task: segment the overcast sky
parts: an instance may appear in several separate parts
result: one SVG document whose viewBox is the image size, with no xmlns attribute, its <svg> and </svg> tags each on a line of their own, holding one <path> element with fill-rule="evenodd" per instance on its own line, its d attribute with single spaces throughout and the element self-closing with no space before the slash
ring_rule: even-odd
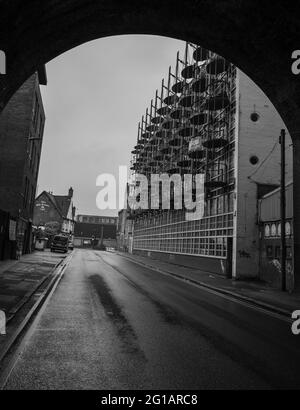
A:
<svg viewBox="0 0 300 410">
<path fill-rule="evenodd" d="M 116 212 L 98 210 L 96 206 L 96 196 L 99 190 L 96 186 L 96 179 L 99 174 L 112 173 L 118 176 L 118 165 L 129 165 L 131 151 L 136 141 L 138 123 L 155 94 L 156 89 L 160 89 L 162 77 L 167 77 L 169 65 L 175 66 L 177 50 L 183 51 L 185 46 L 183 42 L 167 38 L 150 36 L 117 36 L 97 40 L 83 45 L 67 52 L 47 64 L 48 85 L 42 88 L 42 92 L 46 115 L 46 122 L 38 186 L 38 194 L 43 190 L 51 191 L 55 194 L 62 195 L 67 193 L 70 186 L 74 187 L 74 202 L 78 213 L 116 215 Z"/>
</svg>

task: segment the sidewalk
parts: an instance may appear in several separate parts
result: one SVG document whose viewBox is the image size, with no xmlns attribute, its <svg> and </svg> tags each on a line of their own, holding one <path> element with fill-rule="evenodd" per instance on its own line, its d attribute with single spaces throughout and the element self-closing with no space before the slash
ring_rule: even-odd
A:
<svg viewBox="0 0 300 410">
<path fill-rule="evenodd" d="M 34 253 L 22 256 L 20 260 L 0 261 L 0 310 L 3 310 L 6 314 L 8 320 L 10 320 L 18 310 L 49 276 L 53 272 L 57 265 L 61 263 L 65 259 L 66 255 L 51 252 L 46 250 L 47 251 L 35 251 Z"/>
<path fill-rule="evenodd" d="M 208 288 L 251 303 L 261 307 L 266 308 L 280 314 L 291 317 L 291 313 L 295 310 L 300 310 L 300 292 L 295 292 L 291 294 L 274 289 L 259 281 L 250 281 L 234 280 L 228 279 L 219 275 L 196 269 L 181 266 L 147 257 L 125 253 L 117 252 L 118 254 L 144 266 L 185 279 L 192 281 Z"/>
</svg>

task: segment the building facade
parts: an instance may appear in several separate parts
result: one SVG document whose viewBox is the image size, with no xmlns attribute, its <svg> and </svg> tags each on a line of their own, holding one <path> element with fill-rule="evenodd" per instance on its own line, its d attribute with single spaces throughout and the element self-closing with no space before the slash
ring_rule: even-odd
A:
<svg viewBox="0 0 300 410">
<path fill-rule="evenodd" d="M 77 215 L 74 236 L 74 247 L 99 248 L 116 248 L 117 217 L 113 217 L 94 215 Z"/>
<path fill-rule="evenodd" d="M 111 225 L 115 225 L 117 222 L 117 217 L 113 217 L 105 216 L 80 214 L 76 216 L 76 221 L 78 222 L 89 223 L 104 224 Z"/>
<path fill-rule="evenodd" d="M 10 251 L 0 250 L 0 257 L 15 257 L 17 248 L 19 253 L 27 253 L 31 251 L 32 245 L 32 224 L 34 204 L 43 138 L 45 119 L 45 114 L 40 89 L 40 84 L 47 85 L 45 69 L 43 68 L 28 79 L 14 95 L 0 116 L 0 209 L 9 215 L 9 231 L 2 243 L 4 247 L 12 249 Z M 0 231 L 4 231 L 3 225 Z"/>
<path fill-rule="evenodd" d="M 280 188 L 278 188 L 261 197 L 258 202 L 258 217 L 260 236 L 260 251 L 259 255 L 260 271 L 260 278 L 271 285 L 277 288 L 281 288 L 281 230 L 280 197 Z M 293 268 L 293 183 L 289 182 L 286 186 L 285 194 L 286 196 L 286 217 L 285 226 L 286 248 L 286 282 L 288 290 L 292 290 L 294 285 Z"/>
<path fill-rule="evenodd" d="M 35 199 L 34 210 L 33 223 L 36 228 L 44 230 L 47 236 L 49 236 L 61 233 L 73 236 L 74 233 L 75 217 L 76 208 L 73 204 L 73 189 L 70 188 L 67 195 L 53 195 L 53 193 L 44 191 Z"/>
<path fill-rule="evenodd" d="M 184 57 L 177 55 L 175 70 L 170 69 L 167 81 L 163 80 L 161 88 L 156 94 L 139 125 L 137 142 L 133 150 L 131 167 L 133 184 L 137 185 L 137 174 L 145 175 L 149 182 L 152 174 L 164 175 L 202 175 L 204 180 L 204 194 L 201 199 L 204 211 L 202 217 L 187 218 L 186 209 L 175 209 L 171 200 L 170 209 L 134 209 L 129 217 L 133 222 L 133 251 L 155 257 L 236 278 L 259 278 L 259 236 L 257 202 L 262 186 L 266 193 L 280 184 L 280 151 L 278 139 L 284 124 L 268 97 L 242 72 L 220 56 L 193 44 L 187 44 Z M 291 141 L 287 135 L 287 173 L 292 174 L 292 151 L 289 146 Z"/>
</svg>

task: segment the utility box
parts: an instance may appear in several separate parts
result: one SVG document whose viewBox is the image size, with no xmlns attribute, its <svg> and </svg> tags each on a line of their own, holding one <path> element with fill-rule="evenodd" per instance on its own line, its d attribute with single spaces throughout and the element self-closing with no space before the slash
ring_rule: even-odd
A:
<svg viewBox="0 0 300 410">
<path fill-rule="evenodd" d="M 36 250 L 40 250 L 44 251 L 45 247 L 46 249 L 47 239 L 36 239 L 35 244 L 35 248 Z"/>
</svg>

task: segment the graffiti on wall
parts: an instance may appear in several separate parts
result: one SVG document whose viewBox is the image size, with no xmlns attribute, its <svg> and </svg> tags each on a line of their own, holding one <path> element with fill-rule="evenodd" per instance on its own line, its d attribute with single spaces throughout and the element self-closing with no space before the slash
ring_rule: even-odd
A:
<svg viewBox="0 0 300 410">
<path fill-rule="evenodd" d="M 238 253 L 239 253 L 239 257 L 244 258 L 250 258 L 251 256 L 249 253 L 244 250 L 239 250 Z"/>
</svg>

